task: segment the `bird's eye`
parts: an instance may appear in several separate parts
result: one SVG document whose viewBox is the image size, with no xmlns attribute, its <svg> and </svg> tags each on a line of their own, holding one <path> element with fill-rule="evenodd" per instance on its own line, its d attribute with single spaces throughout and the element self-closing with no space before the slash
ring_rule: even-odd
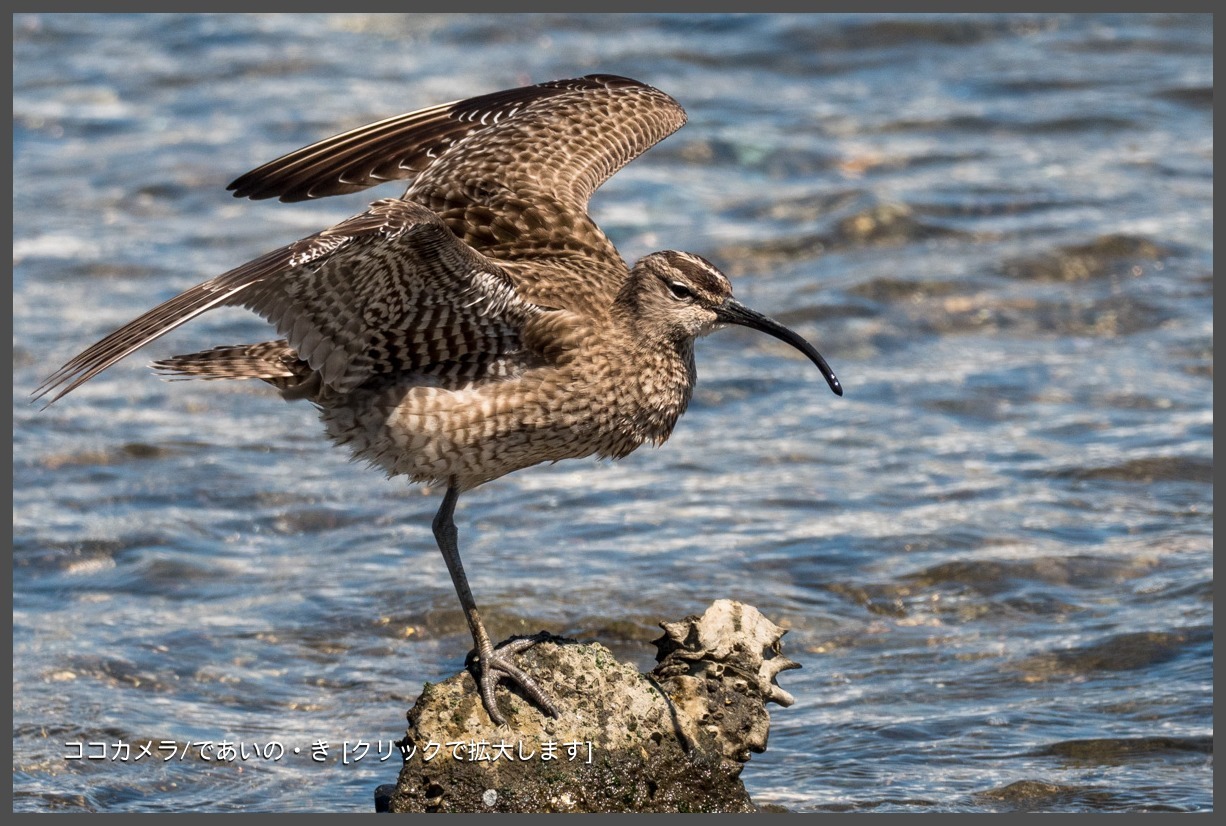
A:
<svg viewBox="0 0 1226 826">
<path fill-rule="evenodd" d="M 680 300 L 691 300 L 695 297 L 693 291 L 683 284 L 675 282 L 671 282 L 668 286 L 674 296 Z"/>
</svg>

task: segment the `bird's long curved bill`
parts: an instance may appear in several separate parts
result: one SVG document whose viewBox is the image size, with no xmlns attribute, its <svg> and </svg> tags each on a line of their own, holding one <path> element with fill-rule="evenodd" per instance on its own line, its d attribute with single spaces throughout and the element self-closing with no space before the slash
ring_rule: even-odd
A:
<svg viewBox="0 0 1226 826">
<path fill-rule="evenodd" d="M 839 396 L 843 396 L 843 390 L 840 382 L 826 361 L 810 343 L 788 328 L 770 318 L 751 309 L 733 299 L 728 299 L 715 310 L 718 320 L 724 323 L 740 325 L 763 332 L 787 343 L 804 353 L 819 369 L 833 392 Z"/>
</svg>

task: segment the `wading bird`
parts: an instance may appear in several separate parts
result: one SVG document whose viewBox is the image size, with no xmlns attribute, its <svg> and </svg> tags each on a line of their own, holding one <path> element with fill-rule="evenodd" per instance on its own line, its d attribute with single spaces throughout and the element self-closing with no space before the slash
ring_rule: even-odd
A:
<svg viewBox="0 0 1226 826">
<path fill-rule="evenodd" d="M 229 185 L 236 197 L 295 201 L 357 191 L 394 179 L 412 181 L 402 198 L 375 201 L 367 211 L 206 281 L 159 305 L 84 351 L 47 379 L 34 394 L 53 402 L 136 350 L 209 309 L 242 306 L 269 320 L 282 338 L 264 343 L 223 346 L 154 363 L 164 374 L 209 379 L 261 378 L 288 399 L 307 399 L 318 408 L 330 439 L 390 474 L 447 489 L 432 525 L 475 642 L 474 672 L 482 703 L 495 723 L 505 722 L 494 695 L 499 680 L 512 682 L 542 710 L 557 717 L 556 704 L 512 659 L 539 639 L 521 638 L 495 649 L 480 617 L 459 557 L 454 511 L 459 494 L 514 471 L 543 462 L 591 456 L 622 458 L 646 442 L 663 444 L 687 406 L 695 383 L 694 340 L 726 324 L 747 326 L 783 340 L 808 356 L 839 396 L 843 388 L 822 356 L 799 335 L 733 299 L 730 282 L 712 263 L 692 253 L 653 252 L 629 267 L 586 212 L 591 194 L 617 170 L 686 123 L 678 102 L 650 86 L 623 77 L 594 75 L 507 90 L 392 117 L 318 142 L 252 170 Z"/>
</svg>

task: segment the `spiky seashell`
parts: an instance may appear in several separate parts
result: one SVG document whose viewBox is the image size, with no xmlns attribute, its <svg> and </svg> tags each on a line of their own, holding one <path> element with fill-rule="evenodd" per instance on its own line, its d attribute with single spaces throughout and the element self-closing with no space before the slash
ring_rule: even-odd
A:
<svg viewBox="0 0 1226 826">
<path fill-rule="evenodd" d="M 686 663 L 704 662 L 733 664 L 741 674 L 756 674 L 755 686 L 765 699 L 785 707 L 794 704 L 794 697 L 774 683 L 779 672 L 801 666 L 781 655 L 781 640 L 786 631 L 761 614 L 756 608 L 729 599 L 721 599 L 713 603 L 701 617 L 691 615 L 679 621 L 660 623 L 665 635 L 653 643 L 658 647 L 657 660 L 662 666 L 656 670 L 671 676 L 694 668 L 679 668 L 679 661 Z"/>
</svg>

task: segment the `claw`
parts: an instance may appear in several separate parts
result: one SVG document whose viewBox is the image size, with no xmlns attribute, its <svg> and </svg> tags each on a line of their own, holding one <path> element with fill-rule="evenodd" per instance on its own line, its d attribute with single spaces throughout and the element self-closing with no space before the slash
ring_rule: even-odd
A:
<svg viewBox="0 0 1226 826">
<path fill-rule="evenodd" d="M 487 644 L 476 654 L 471 663 L 475 670 L 475 680 L 482 703 L 495 725 L 503 725 L 507 722 L 495 703 L 495 687 L 499 681 L 504 680 L 518 686 L 526 697 L 545 713 L 556 719 L 560 713 L 555 701 L 540 687 L 534 679 L 511 661 L 511 657 L 551 637 L 543 632 L 531 637 L 524 637 L 512 640 L 495 649 Z"/>
</svg>

